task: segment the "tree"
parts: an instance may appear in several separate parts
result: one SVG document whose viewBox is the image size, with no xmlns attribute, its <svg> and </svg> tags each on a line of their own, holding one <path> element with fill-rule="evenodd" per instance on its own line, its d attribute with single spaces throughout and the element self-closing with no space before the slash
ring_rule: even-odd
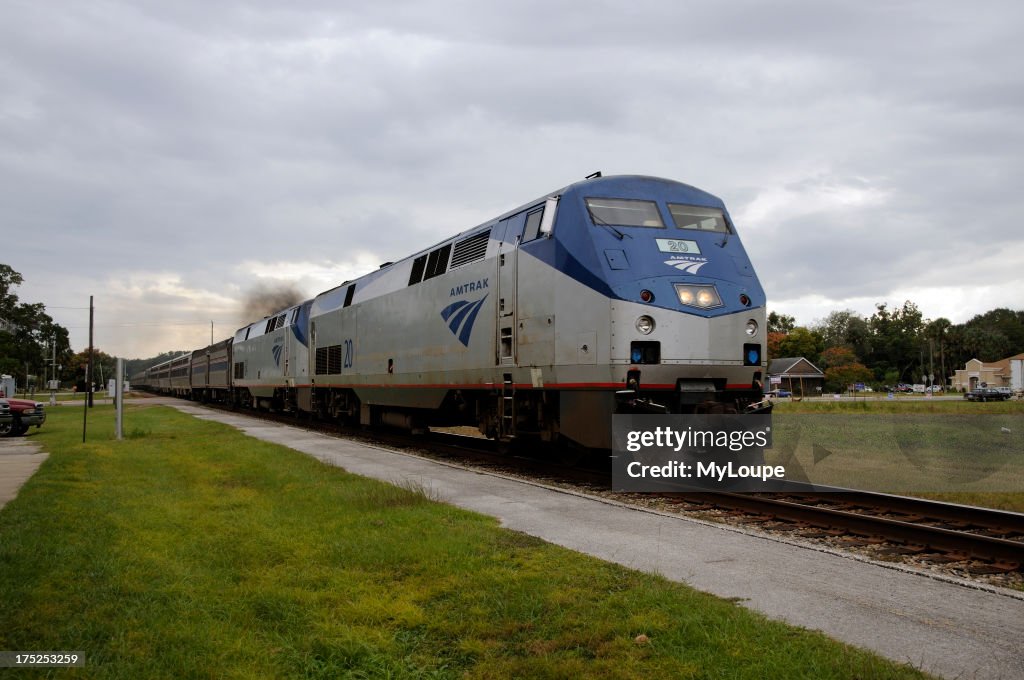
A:
<svg viewBox="0 0 1024 680">
<path fill-rule="evenodd" d="M 849 364 L 828 368 L 825 372 L 825 377 L 826 389 L 837 391 L 842 391 L 848 388 L 849 386 L 859 382 L 867 382 L 872 380 L 874 376 L 871 370 L 859 363 L 854 362 Z"/>
<path fill-rule="evenodd" d="M 819 361 L 819 368 L 825 369 L 833 367 L 839 367 L 857 363 L 857 358 L 852 349 L 846 346 L 827 347 L 821 354 Z"/>
<path fill-rule="evenodd" d="M 964 324 L 967 328 L 983 328 L 991 332 L 1001 334 L 1006 338 L 1013 353 L 1024 352 L 1024 311 L 1015 311 L 1004 308 L 998 308 L 980 315 L 976 316 Z"/>
<path fill-rule="evenodd" d="M 786 334 L 781 332 L 768 332 L 766 341 L 767 349 L 767 357 L 770 359 L 784 357 L 785 355 L 781 353 L 781 344 L 786 337 Z"/>
<path fill-rule="evenodd" d="M 28 385 L 28 375 L 37 376 L 37 385 L 41 387 L 50 371 L 50 361 L 55 352 L 57 364 L 66 364 L 71 354 L 68 330 L 54 322 L 41 303 L 20 303 L 13 289 L 24 281 L 22 275 L 5 264 L 0 264 L 0 318 L 7 323 L 0 327 L 0 372 L 16 376 L 20 385 Z"/>
<path fill-rule="evenodd" d="M 950 332 L 953 327 L 952 321 L 943 317 L 927 322 L 924 332 L 929 341 L 929 369 L 932 370 L 932 366 L 938 366 L 939 372 L 936 377 L 936 382 L 944 385 L 949 374 L 946 367 L 947 348 L 950 344 Z"/>
<path fill-rule="evenodd" d="M 11 292 L 13 288 L 23 283 L 23 278 L 21 274 L 15 271 L 8 265 L 4 264 L 0 264 L 0 318 L 6 319 L 17 304 L 18 298 Z"/>
<path fill-rule="evenodd" d="M 877 304 L 875 313 L 867 319 L 850 310 L 834 311 L 808 329 L 796 328 L 791 317 L 772 312 L 768 317 L 767 353 L 770 358 L 804 356 L 825 368 L 852 365 L 848 356 L 829 353 L 830 348 L 845 348 L 853 352 L 856 362 L 868 368 L 876 380 L 890 385 L 900 382 L 919 382 L 922 376 L 935 372 L 937 381 L 944 382 L 948 375 L 974 357 L 990 363 L 1024 351 L 1024 312 L 1000 307 L 978 315 L 963 324 L 954 324 L 947 318 L 925 320 L 914 302 L 908 301 L 893 309 L 884 303 Z"/>
<path fill-rule="evenodd" d="M 872 371 L 858 361 L 854 351 L 849 347 L 845 346 L 829 347 L 823 351 L 820 358 L 820 367 L 824 369 L 826 390 L 842 391 L 852 384 L 860 382 L 870 382 L 875 378 Z"/>
<path fill-rule="evenodd" d="M 93 348 L 93 382 L 97 385 L 100 392 L 107 387 L 105 381 L 111 378 L 116 378 L 116 358 L 105 353 L 97 348 Z M 89 360 L 89 352 L 86 350 L 73 355 L 65 366 L 63 374 L 65 380 L 74 384 L 81 390 L 85 389 L 86 370 Z"/>
<path fill-rule="evenodd" d="M 871 362 L 877 375 L 889 370 L 896 370 L 899 381 L 907 381 L 908 377 L 921 370 L 910 372 L 915 366 L 919 369 L 922 353 L 922 334 L 924 326 L 922 315 L 914 303 L 906 301 L 901 308 L 890 311 L 885 303 L 876 304 L 876 311 L 868 321 L 871 334 L 872 345 Z"/>
<path fill-rule="evenodd" d="M 823 347 L 823 343 L 820 334 L 804 327 L 794 327 L 779 344 L 780 357 L 804 357 L 813 363 L 817 363 L 819 354 Z"/>
<path fill-rule="evenodd" d="M 831 312 L 825 319 L 816 323 L 814 328 L 821 336 L 826 347 L 846 346 L 852 350 L 860 361 L 865 363 L 870 360 L 872 351 L 871 332 L 868 321 L 852 310 L 844 310 Z"/>
<path fill-rule="evenodd" d="M 767 315 L 768 333 L 777 332 L 787 334 L 795 328 L 795 321 L 794 317 L 786 315 L 781 315 L 773 311 Z"/>
<path fill-rule="evenodd" d="M 967 327 L 964 331 L 962 337 L 962 347 L 970 357 L 979 359 L 984 362 L 995 362 L 1011 354 L 1011 344 L 1008 338 L 1001 332 L 989 326 L 976 325 Z"/>
</svg>

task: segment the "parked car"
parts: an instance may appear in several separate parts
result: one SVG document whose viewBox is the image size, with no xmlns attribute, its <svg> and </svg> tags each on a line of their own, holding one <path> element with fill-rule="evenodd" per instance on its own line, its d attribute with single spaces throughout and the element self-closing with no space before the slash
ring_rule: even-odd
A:
<svg viewBox="0 0 1024 680">
<path fill-rule="evenodd" d="M 792 396 L 792 392 L 788 390 L 784 389 L 775 389 L 777 390 L 772 390 L 766 393 L 766 396 L 777 398 L 783 398 Z"/>
<path fill-rule="evenodd" d="M 997 388 L 977 388 L 966 393 L 964 398 L 970 401 L 1003 401 L 1010 398 L 1010 394 Z"/>
<path fill-rule="evenodd" d="M 0 399 L 0 436 L 7 436 L 11 431 L 14 419 L 9 403 L 6 399 Z"/>
<path fill-rule="evenodd" d="M 46 417 L 43 403 L 30 400 L 6 398 L 12 417 L 12 422 L 7 433 L 0 427 L 0 434 L 8 436 L 19 436 L 25 434 L 31 426 L 40 427 L 45 421 Z"/>
</svg>

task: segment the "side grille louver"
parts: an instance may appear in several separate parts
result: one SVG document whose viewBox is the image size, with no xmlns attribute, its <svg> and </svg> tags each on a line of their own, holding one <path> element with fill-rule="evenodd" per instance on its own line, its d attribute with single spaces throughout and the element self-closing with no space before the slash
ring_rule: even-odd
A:
<svg viewBox="0 0 1024 680">
<path fill-rule="evenodd" d="M 320 347 L 316 349 L 315 360 L 315 373 L 318 375 L 331 375 L 341 373 L 342 363 L 342 345 L 334 345 L 326 347 Z"/>
<path fill-rule="evenodd" d="M 484 258 L 486 251 L 489 238 L 489 232 L 485 231 L 469 237 L 455 244 L 450 267 L 455 268 Z"/>
</svg>

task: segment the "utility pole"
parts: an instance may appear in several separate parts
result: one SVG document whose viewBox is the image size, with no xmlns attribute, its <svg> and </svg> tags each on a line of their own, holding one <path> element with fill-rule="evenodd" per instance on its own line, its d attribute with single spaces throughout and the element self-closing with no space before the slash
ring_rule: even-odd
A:
<svg viewBox="0 0 1024 680">
<path fill-rule="evenodd" d="M 124 388 L 124 359 L 119 357 L 116 362 L 115 398 L 116 410 L 115 424 L 116 428 L 116 437 L 119 441 L 123 439 L 123 410 Z"/>
<path fill-rule="evenodd" d="M 56 364 L 56 344 L 55 335 L 51 335 L 51 357 L 52 377 L 49 383 L 50 393 L 50 406 L 56 406 L 57 375 Z"/>
<path fill-rule="evenodd" d="M 946 370 L 944 356 L 944 342 L 940 340 L 940 364 L 942 372 L 942 376 L 944 387 L 945 389 L 945 381 L 948 377 Z"/>
<path fill-rule="evenodd" d="M 93 394 L 94 364 L 94 350 L 93 343 L 94 317 L 93 296 L 90 296 L 89 338 L 89 349 L 88 370 L 89 382 L 87 387 L 88 399 L 88 408 L 92 408 L 94 404 Z"/>
<path fill-rule="evenodd" d="M 89 347 L 89 359 L 86 368 L 86 394 L 83 406 L 83 430 L 82 441 L 84 444 L 86 440 L 87 422 L 87 413 L 92 404 L 92 386 L 91 382 L 92 376 L 92 352 L 93 330 L 93 296 L 90 296 L 90 306 L 89 304 L 90 316 Z"/>
<path fill-rule="evenodd" d="M 930 365 L 929 371 L 930 381 L 934 388 L 934 342 L 932 338 L 929 338 L 930 358 L 929 366 Z"/>
</svg>

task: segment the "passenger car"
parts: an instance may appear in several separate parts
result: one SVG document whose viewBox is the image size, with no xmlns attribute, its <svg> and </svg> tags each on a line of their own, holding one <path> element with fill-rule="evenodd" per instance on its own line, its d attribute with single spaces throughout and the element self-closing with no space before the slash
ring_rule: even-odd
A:
<svg viewBox="0 0 1024 680">
<path fill-rule="evenodd" d="M 977 388 L 966 393 L 964 398 L 970 401 L 997 401 L 1006 400 L 1010 397 L 1009 393 L 1003 391 L 997 388 Z"/>
<path fill-rule="evenodd" d="M 10 433 L 14 419 L 8 401 L 5 399 L 0 399 L 0 436 L 4 436 Z"/>
<path fill-rule="evenodd" d="M 30 400 L 6 398 L 12 417 L 12 422 L 8 431 L 4 432 L 0 426 L 0 434 L 8 436 L 19 436 L 25 433 L 32 426 L 40 427 L 45 421 L 46 417 L 42 403 Z"/>
</svg>

